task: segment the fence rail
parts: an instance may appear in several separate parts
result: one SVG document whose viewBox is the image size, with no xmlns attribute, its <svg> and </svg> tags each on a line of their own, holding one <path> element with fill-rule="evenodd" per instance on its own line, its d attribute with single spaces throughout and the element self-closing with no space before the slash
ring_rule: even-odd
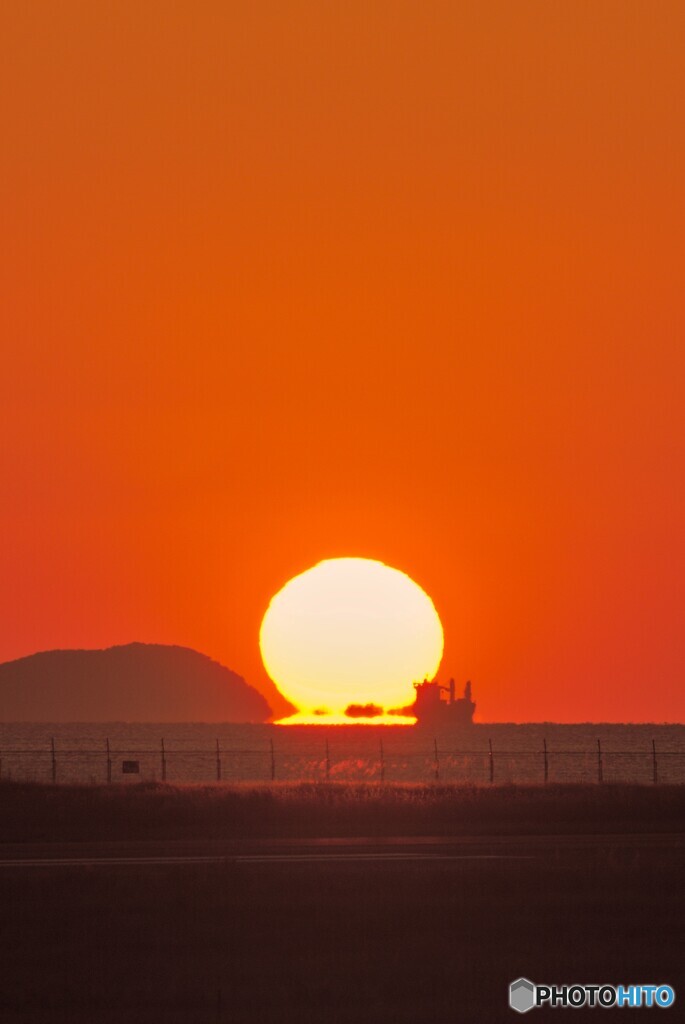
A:
<svg viewBox="0 0 685 1024">
<path fill-rule="evenodd" d="M 132 778 L 180 782 L 303 781 L 434 781 L 493 784 L 499 782 L 618 782 L 685 783 L 685 751 L 658 750 L 654 740 L 648 750 L 606 750 L 598 738 L 595 750 L 551 749 L 545 738 L 539 750 L 494 749 L 491 739 L 486 750 L 440 748 L 437 738 L 423 750 L 387 750 L 381 739 L 377 746 L 355 751 L 331 748 L 327 739 L 320 750 L 276 747 L 272 739 L 264 748 L 222 748 L 218 738 L 213 748 L 171 749 L 162 738 L 157 748 L 112 747 L 108 738 L 101 749 L 73 747 L 57 748 L 53 737 L 46 747 L 7 748 L 0 751 L 0 779 L 64 782 L 113 782 L 116 774 L 124 782 Z"/>
</svg>

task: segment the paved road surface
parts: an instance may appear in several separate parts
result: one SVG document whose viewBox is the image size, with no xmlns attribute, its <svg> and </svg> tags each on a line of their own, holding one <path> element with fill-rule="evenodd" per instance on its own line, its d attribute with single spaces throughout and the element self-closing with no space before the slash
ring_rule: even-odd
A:
<svg viewBox="0 0 685 1024">
<path fill-rule="evenodd" d="M 502 836 L 484 837 L 370 837 L 205 841 L 78 843 L 0 844 L 0 869 L 83 867 L 165 866 L 234 863 L 253 864 L 315 863 L 421 862 L 432 863 L 448 861 L 544 858 L 574 851 L 589 851 L 610 848 L 626 850 L 649 849 L 679 850 L 685 854 L 685 833 L 649 833 L 626 835 Z"/>
</svg>

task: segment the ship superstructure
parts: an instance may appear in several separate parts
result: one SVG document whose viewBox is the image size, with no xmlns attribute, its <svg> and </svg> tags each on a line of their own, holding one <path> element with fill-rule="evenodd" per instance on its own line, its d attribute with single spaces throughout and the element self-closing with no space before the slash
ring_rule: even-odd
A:
<svg viewBox="0 0 685 1024">
<path fill-rule="evenodd" d="M 418 724 L 453 725 L 462 726 L 472 724 L 476 705 L 472 698 L 471 682 L 467 680 L 462 697 L 455 697 L 456 689 L 454 679 L 450 679 L 447 687 L 435 681 L 424 680 L 420 683 L 415 683 L 416 697 L 412 710 L 416 717 Z M 445 699 L 442 694 L 448 694 Z"/>
</svg>

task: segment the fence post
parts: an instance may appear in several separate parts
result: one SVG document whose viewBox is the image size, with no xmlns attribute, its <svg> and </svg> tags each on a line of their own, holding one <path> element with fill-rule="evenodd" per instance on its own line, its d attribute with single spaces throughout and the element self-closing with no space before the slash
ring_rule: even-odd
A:
<svg viewBox="0 0 685 1024">
<path fill-rule="evenodd" d="M 111 784 L 112 778 L 112 765 L 109 740 L 107 737 L 106 742 L 106 749 L 107 771 L 107 782 Z"/>
<path fill-rule="evenodd" d="M 216 773 L 217 781 L 221 781 L 221 773 L 222 767 L 221 760 L 220 747 L 218 737 L 216 740 Z"/>
<path fill-rule="evenodd" d="M 162 777 L 162 781 L 166 781 L 166 761 L 164 740 L 162 737 L 161 742 L 161 763 Z"/>
<path fill-rule="evenodd" d="M 382 739 L 380 739 L 380 763 L 381 783 L 384 783 L 385 779 L 385 763 L 383 743 Z"/>
<path fill-rule="evenodd" d="M 658 783 L 658 773 L 657 756 L 655 742 L 653 738 L 652 743 L 653 765 L 653 783 L 656 784 Z"/>
<path fill-rule="evenodd" d="M 489 780 L 491 784 L 494 783 L 494 759 L 491 739 L 489 739 Z"/>
<path fill-rule="evenodd" d="M 329 746 L 328 739 L 326 739 L 325 744 L 325 767 L 326 781 L 328 782 L 330 779 L 330 763 Z"/>
<path fill-rule="evenodd" d="M 546 737 L 543 741 L 544 765 L 544 781 L 546 785 L 548 782 L 548 777 L 549 773 L 548 768 L 548 753 L 547 748 Z"/>
<path fill-rule="evenodd" d="M 52 782 L 55 783 L 57 775 L 57 767 L 55 747 L 54 736 L 51 739 L 51 758 L 52 778 Z"/>
<path fill-rule="evenodd" d="M 598 758 L 598 783 L 603 783 L 603 762 L 601 746 L 601 742 L 598 738 L 597 742 Z"/>
<path fill-rule="evenodd" d="M 440 776 L 439 761 L 439 754 L 437 742 L 437 738 L 434 738 L 434 772 L 435 780 L 438 781 Z"/>
<path fill-rule="evenodd" d="M 276 771 L 275 756 L 273 740 L 274 739 L 270 739 L 271 778 L 273 782 L 275 779 Z"/>
</svg>

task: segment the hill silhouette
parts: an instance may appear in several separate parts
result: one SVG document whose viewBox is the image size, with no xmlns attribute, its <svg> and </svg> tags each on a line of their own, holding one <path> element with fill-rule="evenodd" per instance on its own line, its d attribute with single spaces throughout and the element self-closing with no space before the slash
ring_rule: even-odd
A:
<svg viewBox="0 0 685 1024">
<path fill-rule="evenodd" d="M 100 650 L 57 650 L 42 652 L 0 664 L 0 721 L 131 721 L 164 722 L 196 721 L 209 722 L 264 722 L 272 712 L 265 698 L 236 674 L 216 661 L 189 648 L 154 644 L 132 643 Z"/>
</svg>

